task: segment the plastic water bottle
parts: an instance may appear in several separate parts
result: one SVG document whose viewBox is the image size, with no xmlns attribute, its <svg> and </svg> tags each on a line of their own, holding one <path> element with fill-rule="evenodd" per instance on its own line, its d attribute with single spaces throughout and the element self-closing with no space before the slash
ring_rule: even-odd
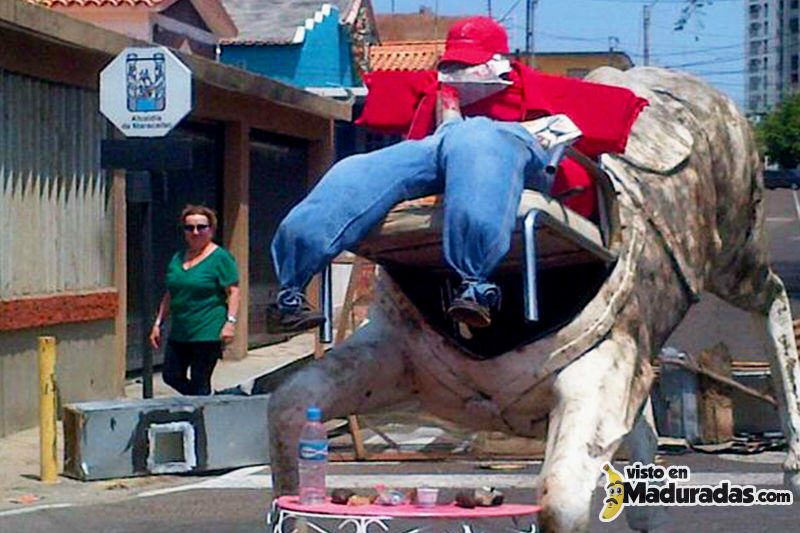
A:
<svg viewBox="0 0 800 533">
<path fill-rule="evenodd" d="M 325 501 L 326 485 L 325 480 L 328 454 L 327 433 L 325 428 L 321 421 L 321 410 L 316 407 L 309 407 L 306 412 L 307 420 L 301 431 L 298 445 L 299 457 L 299 498 L 301 503 L 306 504 L 321 503 Z"/>
</svg>

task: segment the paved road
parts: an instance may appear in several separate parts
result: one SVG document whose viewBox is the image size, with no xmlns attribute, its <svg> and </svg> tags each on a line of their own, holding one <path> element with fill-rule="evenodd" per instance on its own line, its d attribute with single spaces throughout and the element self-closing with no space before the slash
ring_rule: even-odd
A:
<svg viewBox="0 0 800 533">
<path fill-rule="evenodd" d="M 766 213 L 767 233 L 770 244 L 770 257 L 773 268 L 783 280 L 792 300 L 794 316 L 800 316 L 800 193 L 789 189 L 766 190 Z"/>
<path fill-rule="evenodd" d="M 272 498 L 265 468 L 249 468 L 221 475 L 195 479 L 196 483 L 170 490 L 151 491 L 132 495 L 130 499 L 112 504 L 45 509 L 23 514 L 0 514 L 0 530 L 4 533 L 160 533 L 262 533 L 266 532 L 265 513 Z M 541 466 L 537 463 L 528 463 L 518 470 L 498 472 L 485 469 L 474 463 L 337 464 L 332 466 L 331 486 L 371 487 L 379 480 L 395 486 L 425 484 L 446 487 L 472 487 L 487 483 L 504 487 L 510 501 L 531 502 L 533 493 L 530 489 Z M 705 533 L 760 532 L 783 532 L 798 531 L 800 527 L 800 503 L 791 507 L 707 508 L 684 508 L 671 510 L 672 523 L 658 530 L 665 533 L 701 532 Z M 716 483 L 723 478 L 740 483 L 754 483 L 760 488 L 775 486 L 780 481 L 779 454 L 767 453 L 760 456 L 722 458 L 715 456 L 692 455 L 666 457 L 668 463 L 686 465 L 692 468 L 694 483 Z M 604 525 L 592 517 L 592 532 L 625 532 L 627 528 L 623 519 Z M 442 499 L 450 499 L 454 490 L 443 490 Z M 596 498 L 603 494 L 599 489 Z"/>
</svg>

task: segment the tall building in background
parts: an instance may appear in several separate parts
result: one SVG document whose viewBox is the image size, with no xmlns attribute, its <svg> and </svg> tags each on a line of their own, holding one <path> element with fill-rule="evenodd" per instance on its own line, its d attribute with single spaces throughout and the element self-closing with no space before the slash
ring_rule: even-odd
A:
<svg viewBox="0 0 800 533">
<path fill-rule="evenodd" d="M 747 110 L 749 114 L 759 115 L 770 112 L 781 101 L 784 96 L 798 90 L 798 56 L 800 32 L 800 0 L 747 0 L 746 5 L 745 28 L 746 74 L 745 89 Z"/>
</svg>

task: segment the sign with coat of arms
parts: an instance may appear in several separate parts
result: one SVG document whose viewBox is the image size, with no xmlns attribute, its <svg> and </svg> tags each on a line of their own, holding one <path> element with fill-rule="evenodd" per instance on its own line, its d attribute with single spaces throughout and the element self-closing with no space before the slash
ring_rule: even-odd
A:
<svg viewBox="0 0 800 533">
<path fill-rule="evenodd" d="M 192 95 L 191 90 L 191 70 L 165 47 L 129 47 L 117 56 L 100 74 L 100 111 L 127 137 L 161 137 L 170 132 L 191 110 Z"/>
</svg>

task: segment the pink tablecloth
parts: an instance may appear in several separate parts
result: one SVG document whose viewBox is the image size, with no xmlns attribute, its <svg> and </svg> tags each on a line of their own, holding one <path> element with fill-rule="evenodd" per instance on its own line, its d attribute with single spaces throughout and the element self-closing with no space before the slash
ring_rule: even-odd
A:
<svg viewBox="0 0 800 533">
<path fill-rule="evenodd" d="M 362 516 L 376 516 L 400 518 L 484 518 L 535 515 L 541 511 L 541 506 L 535 505 L 511 504 L 489 507 L 462 508 L 452 504 L 437 505 L 433 507 L 422 507 L 412 504 L 406 504 L 395 506 L 376 505 L 352 506 L 331 503 L 329 499 L 326 503 L 308 505 L 299 503 L 297 496 L 280 496 L 277 501 L 277 506 L 283 509 L 305 513 Z"/>
</svg>

